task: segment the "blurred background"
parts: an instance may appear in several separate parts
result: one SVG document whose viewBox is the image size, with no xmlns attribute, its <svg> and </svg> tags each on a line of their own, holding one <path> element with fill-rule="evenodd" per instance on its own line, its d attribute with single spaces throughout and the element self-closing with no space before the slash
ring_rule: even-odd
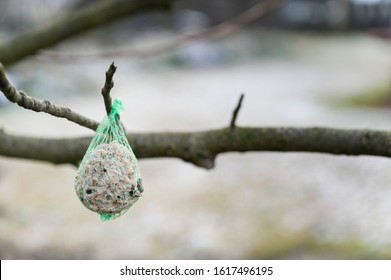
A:
<svg viewBox="0 0 391 280">
<path fill-rule="evenodd" d="M 118 65 L 112 97 L 122 97 L 126 108 L 121 118 L 129 132 L 195 131 L 220 128 L 228 125 L 233 110 L 241 93 L 246 94 L 237 123 L 242 126 L 317 126 L 391 130 L 391 0 L 327 0 L 317 1 L 291 0 L 280 9 L 220 39 L 202 38 L 156 54 L 140 56 L 126 52 L 116 56 L 66 56 L 70 54 L 96 53 L 120 49 L 148 49 L 169 42 L 179 34 L 201 31 L 233 18 L 261 1 L 251 0 L 214 0 L 208 1 L 176 0 L 171 10 L 148 12 L 111 23 L 58 44 L 47 51 L 24 59 L 5 69 L 12 83 L 32 96 L 52 101 L 96 120 L 101 120 L 105 113 L 100 91 L 104 81 L 104 74 L 112 60 Z M 214 170 L 204 170 L 178 159 L 141 159 L 140 164 L 145 190 L 142 198 L 122 217 L 113 221 L 101 222 L 98 215 L 88 210 L 79 202 L 73 187 L 76 170 L 74 166 L 0 157 L 0 258 L 5 259 L 387 259 L 391 257 L 391 161 L 387 158 L 363 156 L 358 157 L 336 156 L 323 154 L 252 152 L 241 154 L 235 152 L 219 155 Z M 0 44 L 19 34 L 92 4 L 98 0 L 0 0 Z M 53 138 L 91 136 L 93 132 L 68 121 L 22 109 L 0 95 L 0 127 L 11 134 Z"/>
</svg>

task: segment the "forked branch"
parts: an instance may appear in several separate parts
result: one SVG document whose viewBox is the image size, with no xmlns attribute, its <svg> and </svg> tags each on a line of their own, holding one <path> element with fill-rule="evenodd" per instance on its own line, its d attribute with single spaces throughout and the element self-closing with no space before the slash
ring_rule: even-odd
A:
<svg viewBox="0 0 391 280">
<path fill-rule="evenodd" d="M 136 133 L 126 134 L 138 158 L 170 157 L 179 158 L 203 168 L 209 169 L 214 167 L 216 156 L 222 153 L 231 152 L 263 151 L 286 152 L 314 152 L 341 155 L 366 155 L 391 157 L 391 132 L 370 130 L 355 130 L 312 127 L 308 128 L 289 128 L 278 127 L 272 128 L 240 127 L 236 126 L 236 119 L 243 99 L 242 95 L 233 113 L 229 127 L 213 130 L 185 133 L 181 132 L 171 133 Z M 91 138 L 70 138 L 56 139 L 38 138 L 10 135 L 0 130 L 0 155 L 11 157 L 46 161 L 54 163 L 68 163 L 77 164 L 83 157 Z M 29 96 L 13 87 L 6 77 L 3 68 L 0 64 L 0 89 L 8 99 L 24 108 L 40 112 L 45 112 L 57 117 L 65 118 L 80 125 L 93 129 L 97 127 L 98 123 L 72 111 L 68 108 L 57 106 L 47 101 L 42 101 Z M 109 86 L 112 75 L 108 82 Z"/>
</svg>

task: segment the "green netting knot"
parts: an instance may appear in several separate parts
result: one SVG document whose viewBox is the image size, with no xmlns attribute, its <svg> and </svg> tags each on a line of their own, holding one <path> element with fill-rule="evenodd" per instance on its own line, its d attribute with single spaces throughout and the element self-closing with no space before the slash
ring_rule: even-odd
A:
<svg viewBox="0 0 391 280">
<path fill-rule="evenodd" d="M 125 111 L 123 104 L 121 100 L 117 98 L 114 98 L 112 102 L 112 104 L 109 116 L 111 118 L 117 118 L 115 117 L 120 114 Z"/>
</svg>

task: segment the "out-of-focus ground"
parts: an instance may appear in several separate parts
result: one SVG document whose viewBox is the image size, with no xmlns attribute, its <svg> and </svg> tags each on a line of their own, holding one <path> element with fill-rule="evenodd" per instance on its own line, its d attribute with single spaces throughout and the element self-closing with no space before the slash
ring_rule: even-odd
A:
<svg viewBox="0 0 391 280">
<path fill-rule="evenodd" d="M 391 161 L 386 158 L 364 156 L 358 157 L 336 156 L 321 154 L 252 152 L 243 154 L 231 153 L 220 155 L 213 170 L 207 171 L 176 159 L 144 159 L 139 162 L 145 188 L 144 196 L 122 217 L 113 221 L 101 222 L 98 215 L 84 208 L 76 196 L 73 186 L 76 167 L 0 157 L 0 258 L 165 259 L 332 258 L 391 258 Z M 118 67 L 112 96 L 121 96 L 127 109 L 121 117 L 128 131 L 195 131 L 227 126 L 240 93 L 246 94 L 237 125 L 250 126 L 323 126 L 345 128 L 391 129 L 391 109 L 386 107 L 352 107 L 337 105 L 338 101 L 362 91 L 391 83 L 391 42 L 358 33 L 321 35 L 253 30 L 236 34 L 219 42 L 206 42 L 218 55 L 215 65 L 191 67 L 178 62 L 179 53 L 143 60 L 132 58 L 114 58 Z M 17 87 L 34 96 L 51 100 L 97 120 L 103 117 L 104 109 L 100 94 L 104 74 L 111 60 L 82 60 L 76 63 L 49 61 L 41 57 L 29 59 L 11 68 L 8 74 Z M 67 137 L 93 135 L 91 131 L 64 120 L 9 105 L 0 108 L 0 125 L 7 133 L 51 137 Z M 67 43 L 67 49 L 94 48 L 88 41 Z M 151 43 L 153 37 L 146 36 L 138 41 Z"/>
</svg>

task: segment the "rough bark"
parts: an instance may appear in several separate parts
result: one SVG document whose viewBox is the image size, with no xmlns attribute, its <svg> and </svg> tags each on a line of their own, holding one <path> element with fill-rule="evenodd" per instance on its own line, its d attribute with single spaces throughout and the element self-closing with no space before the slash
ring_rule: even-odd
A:
<svg viewBox="0 0 391 280">
<path fill-rule="evenodd" d="M 236 126 L 234 130 L 229 127 L 220 129 L 196 132 L 148 133 L 128 133 L 127 137 L 138 158 L 149 158 L 166 157 L 179 158 L 194 165 L 208 169 L 213 168 L 216 156 L 223 153 L 232 152 L 266 151 L 273 152 L 311 152 L 353 156 L 364 155 L 391 157 L 391 132 L 370 130 L 351 130 L 314 127 L 306 128 L 294 128 L 272 127 L 264 128 L 240 127 Z M 0 132 L 0 155 L 9 157 L 38 160 L 61 164 L 67 163 L 76 164 L 81 160 L 91 139 L 91 137 L 54 139 L 26 137 L 11 135 Z"/>
</svg>

